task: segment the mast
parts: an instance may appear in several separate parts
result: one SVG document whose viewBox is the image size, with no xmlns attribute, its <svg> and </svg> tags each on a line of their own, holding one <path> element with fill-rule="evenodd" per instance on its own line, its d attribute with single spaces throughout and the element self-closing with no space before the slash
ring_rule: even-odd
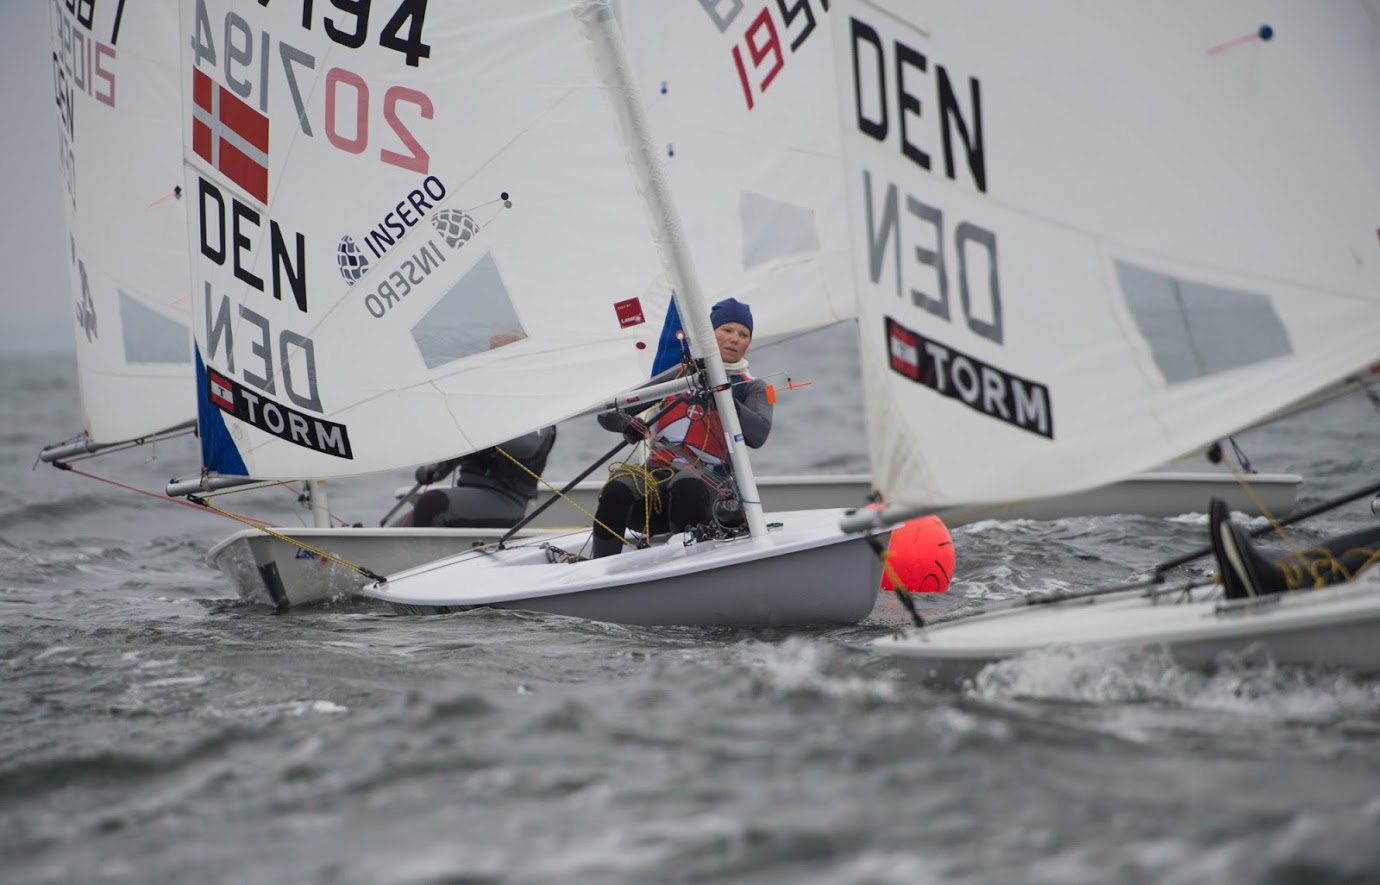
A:
<svg viewBox="0 0 1380 885">
<path fill-rule="evenodd" d="M 630 163 L 634 169 L 645 204 L 658 233 L 657 244 L 673 287 L 673 295 L 681 307 L 682 320 L 689 326 L 692 355 L 703 360 L 724 432 L 751 536 L 766 537 L 766 523 L 733 398 L 709 318 L 709 310 L 699 285 L 680 218 L 664 175 L 655 156 L 651 131 L 626 57 L 617 21 L 608 0 L 586 0 L 575 10 L 593 44 L 597 68 L 611 91 L 615 111 L 623 128 Z"/>
</svg>

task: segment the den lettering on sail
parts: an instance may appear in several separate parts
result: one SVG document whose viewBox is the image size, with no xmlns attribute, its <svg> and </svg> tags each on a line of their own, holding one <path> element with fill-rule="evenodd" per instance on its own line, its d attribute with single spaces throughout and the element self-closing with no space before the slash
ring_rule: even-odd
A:
<svg viewBox="0 0 1380 885">
<path fill-rule="evenodd" d="M 1005 346 L 997 232 L 975 219 L 949 219 L 932 186 L 907 188 L 908 177 L 862 168 L 863 217 L 853 222 L 864 226 L 869 279 L 876 286 L 894 285 L 898 303 L 937 318 L 986 342 L 980 347 Z M 868 138 L 895 148 L 901 162 L 886 164 L 894 173 L 912 170 L 957 182 L 961 179 L 982 194 L 987 192 L 989 179 L 983 135 L 981 82 L 977 76 L 962 77 L 899 38 L 883 38 L 874 25 L 852 17 L 849 22 L 854 126 Z M 1010 373 L 933 336 L 922 337 L 911 327 L 920 317 L 905 323 L 885 317 L 891 370 L 988 416 L 1044 437 L 1053 438 L 1052 404 L 1048 386 Z M 962 324 L 953 316 L 955 288 Z"/>
<path fill-rule="evenodd" d="M 211 279 L 201 279 L 205 328 L 208 400 L 220 410 L 282 440 L 326 454 L 348 459 L 353 457 L 346 426 L 322 418 L 313 339 L 281 323 L 275 328 L 267 310 L 255 310 L 249 303 L 233 303 L 230 295 L 216 291 Z M 268 235 L 262 233 L 264 219 L 254 207 L 226 194 L 209 181 L 199 177 L 198 219 L 200 255 L 219 268 L 228 268 L 235 279 L 247 285 L 246 293 L 260 292 L 306 316 L 308 309 L 305 236 L 298 231 L 286 231 L 274 219 L 267 219 Z M 268 264 L 268 281 L 252 270 Z M 256 252 L 265 244 L 268 250 L 266 262 Z"/>
</svg>

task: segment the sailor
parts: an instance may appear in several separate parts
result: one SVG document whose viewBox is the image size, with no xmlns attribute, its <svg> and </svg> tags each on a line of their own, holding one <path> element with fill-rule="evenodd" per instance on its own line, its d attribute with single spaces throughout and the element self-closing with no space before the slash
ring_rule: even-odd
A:
<svg viewBox="0 0 1380 885">
<path fill-rule="evenodd" d="M 634 437 L 649 438 L 651 451 L 644 467 L 625 465 L 602 488 L 595 516 L 592 556 L 598 558 L 622 551 L 627 528 L 653 534 L 717 522 L 724 525 L 742 524 L 736 498 L 724 491 L 732 485 L 728 481 L 728 445 L 711 395 L 701 393 L 684 395 L 656 404 L 657 409 L 669 408 L 649 430 L 629 414 L 615 410 L 599 414 L 598 421 L 605 429 Z M 744 440 L 749 447 L 761 448 L 770 433 L 773 411 L 764 382 L 748 376 L 746 355 L 753 336 L 753 319 L 749 306 L 731 297 L 714 305 L 709 316 L 728 378 Z"/>
<path fill-rule="evenodd" d="M 500 445 L 448 460 L 417 467 L 415 474 L 416 481 L 424 486 L 439 482 L 458 467 L 453 487 L 426 491 L 417 501 L 412 511 L 403 517 L 401 524 L 422 527 L 473 528 L 509 528 L 523 519 L 529 502 L 537 496 L 537 485 L 556 437 L 556 428 L 551 426 L 523 435 Z M 526 334 L 519 329 L 508 329 L 492 335 L 489 342 L 489 351 L 524 340 Z"/>
<path fill-rule="evenodd" d="M 1347 581 L 1380 559 L 1380 528 L 1370 528 L 1334 537 L 1321 545 L 1271 560 L 1257 550 L 1244 528 L 1230 521 L 1229 509 L 1222 499 L 1213 497 L 1209 505 L 1209 537 L 1226 597 L 1235 599 L 1305 588 L 1314 588 Z"/>
<path fill-rule="evenodd" d="M 525 514 L 529 502 L 537 496 L 537 483 L 556 438 L 556 427 L 546 427 L 496 446 L 452 459 L 418 467 L 415 476 L 417 482 L 426 485 L 441 481 L 452 471 L 458 469 L 453 487 L 429 490 L 419 497 L 412 511 L 404 517 L 402 524 L 420 527 L 475 528 L 507 528 L 517 523 Z"/>
</svg>

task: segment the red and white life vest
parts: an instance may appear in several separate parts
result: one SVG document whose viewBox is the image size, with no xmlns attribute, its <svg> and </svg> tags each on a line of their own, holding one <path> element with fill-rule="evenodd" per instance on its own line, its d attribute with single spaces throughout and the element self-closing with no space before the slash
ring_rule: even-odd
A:
<svg viewBox="0 0 1380 885">
<path fill-rule="evenodd" d="M 694 400 L 682 401 L 675 404 L 656 424 L 652 441 L 653 450 L 648 459 L 648 467 L 668 466 L 675 463 L 686 464 L 686 454 L 698 463 L 712 466 L 722 464 L 728 457 L 728 448 L 718 411 L 708 408 L 704 402 Z M 657 444 L 663 440 L 680 447 L 684 454 Z M 751 379 L 745 373 L 736 373 L 744 381 Z"/>
</svg>

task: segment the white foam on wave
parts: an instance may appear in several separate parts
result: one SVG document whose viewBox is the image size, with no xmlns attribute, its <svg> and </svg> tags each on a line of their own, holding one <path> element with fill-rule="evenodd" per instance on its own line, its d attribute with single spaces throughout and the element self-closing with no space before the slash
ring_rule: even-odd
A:
<svg viewBox="0 0 1380 885">
<path fill-rule="evenodd" d="M 1323 723 L 1380 716 L 1380 687 L 1346 674 L 1279 666 L 1251 654 L 1225 658 L 1210 672 L 1179 667 L 1163 648 L 1122 649 L 1057 647 L 1035 651 L 987 666 L 973 679 L 968 690 L 974 696 L 988 700 L 1021 699 L 1090 704 L 1161 704 L 1192 711 L 1223 714 L 1244 719 L 1286 723 Z"/>
<path fill-rule="evenodd" d="M 823 641 L 800 637 L 791 637 L 777 644 L 754 641 L 743 642 L 738 648 L 743 658 L 753 672 L 770 690 L 782 693 L 811 693 L 831 698 L 871 701 L 892 701 L 898 696 L 897 685 L 886 679 L 864 676 L 842 664 L 842 652 L 837 646 Z"/>
</svg>

